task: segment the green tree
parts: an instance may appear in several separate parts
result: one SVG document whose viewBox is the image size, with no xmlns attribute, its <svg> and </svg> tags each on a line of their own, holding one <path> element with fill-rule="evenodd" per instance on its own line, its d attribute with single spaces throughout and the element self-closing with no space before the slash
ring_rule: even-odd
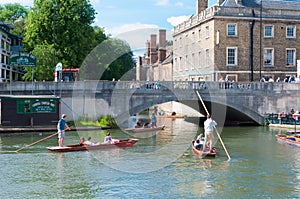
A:
<svg viewBox="0 0 300 199">
<path fill-rule="evenodd" d="M 88 0 L 70 0 L 66 1 L 62 0 L 35 0 L 33 8 L 28 14 L 28 19 L 26 20 L 25 27 L 26 31 L 24 41 L 25 45 L 27 51 L 33 51 L 36 45 L 47 45 L 52 44 L 54 49 L 53 52 L 55 56 L 52 66 L 54 67 L 58 62 L 62 62 L 63 66 L 68 68 L 75 67 L 79 67 L 86 56 L 93 48 L 96 42 L 93 28 L 91 25 L 95 17 L 95 11 Z"/>
<path fill-rule="evenodd" d="M 23 80 L 27 81 L 31 81 L 32 79 L 32 68 L 33 70 L 33 79 L 39 81 L 44 81 L 42 80 L 48 81 L 52 81 L 54 78 L 54 68 L 52 64 L 53 62 L 53 45 L 38 45 L 33 49 L 33 53 L 37 58 L 38 56 L 37 62 L 37 66 L 33 68 L 31 67 L 25 67 L 24 69 L 26 72 L 24 76 L 23 75 Z"/>
<path fill-rule="evenodd" d="M 133 54 L 129 46 L 126 42 L 119 39 L 113 38 L 108 38 L 101 43 L 91 51 L 91 53 L 86 57 L 80 70 L 80 78 L 87 80 L 110 80 L 115 79 L 117 80 L 122 78 L 125 73 L 135 67 L 135 62 L 133 58 Z"/>
<path fill-rule="evenodd" d="M 12 4 L 10 3 L 8 4 L 4 4 L 2 7 L 0 4 L 0 21 L 9 23 L 13 25 L 14 27 L 14 28 L 11 32 L 17 35 L 23 35 L 24 33 L 24 25 L 25 25 L 24 21 L 26 18 L 29 11 L 29 9 L 17 3 Z"/>
</svg>

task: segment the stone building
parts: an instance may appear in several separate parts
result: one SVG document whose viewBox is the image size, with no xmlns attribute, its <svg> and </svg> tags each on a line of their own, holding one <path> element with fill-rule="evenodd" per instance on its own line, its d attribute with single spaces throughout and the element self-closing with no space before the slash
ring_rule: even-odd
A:
<svg viewBox="0 0 300 199">
<path fill-rule="evenodd" d="M 0 75 L 0 82 L 6 82 L 12 80 L 12 81 L 21 80 L 22 75 L 24 74 L 23 69 L 22 67 L 12 66 L 9 65 L 9 56 L 14 53 L 18 53 L 23 51 L 22 48 L 22 41 L 23 37 L 13 34 L 9 31 L 14 27 L 12 25 L 4 22 L 0 22 Z"/>
<path fill-rule="evenodd" d="M 279 0 L 218 0 L 216 4 L 209 6 L 212 1 L 202 0 L 196 0 L 196 14 L 174 28 L 173 39 L 173 59 L 174 63 L 173 72 L 173 80 L 206 81 L 216 81 L 222 78 L 227 78 L 236 81 L 258 81 L 261 77 L 284 78 L 287 76 L 297 75 L 297 59 L 300 59 L 300 2 Z"/>
<path fill-rule="evenodd" d="M 150 41 L 146 41 L 146 48 L 144 56 L 139 56 L 138 58 L 136 70 L 136 76 L 138 81 L 172 81 L 172 71 L 173 65 L 172 46 L 167 46 L 166 34 L 166 30 L 159 30 L 158 45 L 157 42 L 157 34 L 150 34 Z"/>
</svg>

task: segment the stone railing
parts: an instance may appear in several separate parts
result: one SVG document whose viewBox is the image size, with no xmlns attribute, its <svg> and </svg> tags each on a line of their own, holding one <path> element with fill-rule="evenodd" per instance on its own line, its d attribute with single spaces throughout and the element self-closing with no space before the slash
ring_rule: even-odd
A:
<svg viewBox="0 0 300 199">
<path fill-rule="evenodd" d="M 62 91 L 67 92 L 85 91 L 96 92 L 94 91 L 100 92 L 105 90 L 109 92 L 115 90 L 140 90 L 140 92 L 149 92 L 152 90 L 212 90 L 216 91 L 221 90 L 225 90 L 228 92 L 242 90 L 246 90 L 251 91 L 256 90 L 266 92 L 274 91 L 275 92 L 295 92 L 300 90 L 300 83 L 286 83 L 282 82 L 278 83 L 242 82 L 207 82 L 201 81 L 197 82 L 185 81 L 167 81 L 159 82 L 151 81 L 153 82 L 145 81 L 84 81 L 79 81 L 77 82 L 64 82 L 60 83 L 54 82 L 22 82 L 4 83 L 0 83 L 0 94 L 19 94 L 24 93 L 24 95 L 29 93 L 33 91 L 34 94 L 42 94 L 47 93 L 54 94 Z"/>
</svg>

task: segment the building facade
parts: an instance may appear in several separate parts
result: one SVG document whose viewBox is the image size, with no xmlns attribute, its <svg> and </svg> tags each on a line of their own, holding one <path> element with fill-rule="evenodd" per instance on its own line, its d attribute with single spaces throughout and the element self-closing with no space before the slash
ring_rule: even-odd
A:
<svg viewBox="0 0 300 199">
<path fill-rule="evenodd" d="M 283 1 L 239 0 L 219 0 L 213 6 L 208 7 L 209 2 L 206 0 L 197 0 L 196 11 L 196 15 L 175 27 L 173 35 L 173 80 L 184 81 L 216 81 L 220 79 L 225 79 L 237 81 L 257 81 L 264 77 L 280 78 L 282 79 L 288 76 L 297 76 L 297 59 L 300 59 L 300 2 Z"/>
<path fill-rule="evenodd" d="M 172 46 L 167 45 L 166 34 L 166 30 L 161 29 L 159 31 L 158 44 L 157 41 L 157 34 L 150 34 L 150 41 L 147 41 L 146 44 L 145 55 L 138 57 L 137 65 L 136 70 L 136 77 L 138 81 L 172 81 L 173 69 L 173 61 Z"/>
<path fill-rule="evenodd" d="M 10 33 L 10 30 L 14 27 L 8 23 L 0 22 L 0 74 L 0 82 L 16 81 L 21 80 L 23 73 L 24 75 L 23 68 L 24 67 L 16 66 L 10 66 L 9 63 L 9 56 L 14 53 L 18 53 L 23 51 L 22 48 L 22 37 Z"/>
</svg>

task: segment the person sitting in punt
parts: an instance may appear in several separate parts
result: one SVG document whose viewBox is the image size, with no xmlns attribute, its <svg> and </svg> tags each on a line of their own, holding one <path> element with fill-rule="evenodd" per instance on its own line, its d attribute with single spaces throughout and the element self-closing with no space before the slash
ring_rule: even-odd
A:
<svg viewBox="0 0 300 199">
<path fill-rule="evenodd" d="M 79 143 L 81 145 L 83 145 L 85 140 L 84 137 L 81 137 Z"/>
<path fill-rule="evenodd" d="M 144 128 L 150 128 L 151 126 L 152 125 L 148 122 L 147 122 L 144 124 Z"/>
<path fill-rule="evenodd" d="M 204 135 L 201 133 L 197 138 L 195 142 L 194 143 L 195 148 L 199 150 L 201 150 L 203 147 L 204 141 L 205 143 Z"/>
<path fill-rule="evenodd" d="M 110 132 L 109 134 L 109 131 L 104 139 L 104 143 L 107 144 L 111 144 L 112 142 L 112 138 Z"/>
<path fill-rule="evenodd" d="M 143 126 L 141 121 L 139 120 L 137 120 L 135 127 L 136 128 L 142 128 Z"/>
<path fill-rule="evenodd" d="M 92 142 L 91 141 L 91 137 L 88 137 L 88 140 L 83 142 L 84 145 L 91 146 L 96 145 Z"/>
</svg>

